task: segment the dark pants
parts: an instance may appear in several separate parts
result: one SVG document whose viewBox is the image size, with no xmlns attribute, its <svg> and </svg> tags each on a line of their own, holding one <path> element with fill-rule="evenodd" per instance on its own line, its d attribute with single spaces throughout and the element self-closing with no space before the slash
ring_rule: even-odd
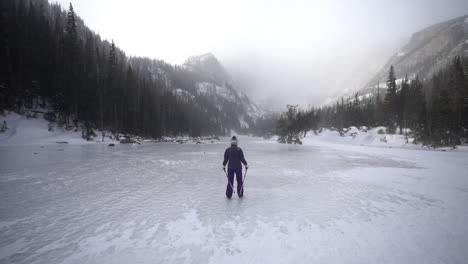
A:
<svg viewBox="0 0 468 264">
<path fill-rule="evenodd" d="M 228 171 L 228 183 L 226 191 L 226 196 L 231 199 L 233 190 L 232 190 L 231 186 L 234 186 L 234 174 L 236 174 L 237 186 L 237 192 L 239 197 L 242 197 L 243 195 L 242 168 L 229 168 Z M 242 191 L 241 189 L 242 187 Z"/>
</svg>

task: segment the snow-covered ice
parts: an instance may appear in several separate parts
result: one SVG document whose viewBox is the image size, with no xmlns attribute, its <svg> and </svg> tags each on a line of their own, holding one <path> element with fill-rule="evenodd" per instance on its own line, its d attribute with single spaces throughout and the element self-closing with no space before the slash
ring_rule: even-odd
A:
<svg viewBox="0 0 468 264">
<path fill-rule="evenodd" d="M 117 145 L 111 148 L 101 144 L 65 145 L 45 144 L 19 145 L 5 144 L 0 147 L 0 263 L 374 263 L 465 263 L 468 258 L 468 151 L 436 151 L 374 147 L 344 144 L 332 144 L 318 137 L 301 146 L 281 145 L 274 142 L 248 138 L 239 138 L 250 166 L 245 185 L 245 198 L 228 200 L 224 195 L 227 180 L 221 169 L 222 155 L 227 143 L 197 144 L 145 143 L 141 145 Z"/>
</svg>

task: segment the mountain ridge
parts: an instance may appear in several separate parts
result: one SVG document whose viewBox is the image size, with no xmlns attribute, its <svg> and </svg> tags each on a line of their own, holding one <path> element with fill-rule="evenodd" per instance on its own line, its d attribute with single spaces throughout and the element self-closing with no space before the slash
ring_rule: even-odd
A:
<svg viewBox="0 0 468 264">
<path fill-rule="evenodd" d="M 245 95 L 237 91 L 234 83 L 225 69 L 212 53 L 190 57 L 185 65 L 172 65 L 161 60 L 128 55 L 111 41 L 104 40 L 86 25 L 84 21 L 75 13 L 71 3 L 67 12 L 58 5 L 46 1 L 24 0 L 6 0 L 1 2 L 0 9 L 5 10 L 2 22 L 6 29 L 1 32 L 8 49 L 0 49 L 0 82 L 0 111 L 9 110 L 20 112 L 22 108 L 32 106 L 38 98 L 42 98 L 52 106 L 50 119 L 67 126 L 83 122 L 88 130 L 95 128 L 119 133 L 139 135 L 157 138 L 162 136 L 183 135 L 197 136 L 204 135 L 227 135 L 234 131 L 247 134 L 253 130 L 258 112 L 256 105 Z"/>
<path fill-rule="evenodd" d="M 394 65 L 397 79 L 404 78 L 407 74 L 411 79 L 417 76 L 422 80 L 426 80 L 446 66 L 458 56 L 468 56 L 468 15 L 465 15 L 432 25 L 412 34 L 410 40 L 397 52 L 390 57 L 380 71 L 371 78 L 364 87 L 357 92 L 361 93 L 364 91 L 378 87 L 386 87 L 385 83 L 390 66 Z"/>
</svg>

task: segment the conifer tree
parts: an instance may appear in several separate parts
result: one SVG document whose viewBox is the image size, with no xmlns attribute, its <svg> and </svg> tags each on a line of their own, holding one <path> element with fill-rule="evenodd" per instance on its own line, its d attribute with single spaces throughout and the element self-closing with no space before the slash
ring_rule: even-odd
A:
<svg viewBox="0 0 468 264">
<path fill-rule="evenodd" d="M 383 103 L 382 100 L 380 92 L 380 83 L 378 83 L 377 86 L 377 94 L 375 100 L 375 106 L 374 119 L 375 125 L 383 125 L 384 115 Z"/>
<path fill-rule="evenodd" d="M 72 3 L 70 3 L 67 15 L 66 33 L 64 47 L 64 56 L 65 60 L 66 72 L 65 76 L 66 80 L 64 90 L 64 101 L 65 105 L 62 107 L 66 113 L 63 113 L 67 116 L 73 112 L 77 119 L 78 112 L 79 82 L 78 74 L 79 62 L 78 37 L 77 28 L 76 23 L 75 14 Z M 66 118 L 67 122 L 68 124 L 68 118 Z"/>
<path fill-rule="evenodd" d="M 396 78 L 395 71 L 393 65 L 390 68 L 387 83 L 387 93 L 385 96 L 384 103 L 384 107 L 387 120 L 386 124 L 391 133 L 395 133 L 395 126 L 397 114 L 397 108 L 396 110 L 397 100 L 397 91 Z"/>
<path fill-rule="evenodd" d="M 402 81 L 400 90 L 398 94 L 397 107 L 398 123 L 399 129 L 399 133 L 402 134 L 403 128 L 406 127 L 406 111 L 405 111 L 407 100 L 409 85 L 408 81 L 408 77 L 406 76 Z"/>
</svg>

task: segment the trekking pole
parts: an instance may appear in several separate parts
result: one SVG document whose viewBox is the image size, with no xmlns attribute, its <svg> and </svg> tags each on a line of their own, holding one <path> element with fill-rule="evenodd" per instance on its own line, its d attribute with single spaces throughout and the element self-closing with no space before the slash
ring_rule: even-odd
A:
<svg viewBox="0 0 468 264">
<path fill-rule="evenodd" d="M 241 188 L 239 193 L 242 194 L 243 194 L 243 186 L 245 182 L 246 177 L 248 169 L 247 167 L 246 170 L 246 171 L 244 175 Z"/>
<path fill-rule="evenodd" d="M 228 180 L 229 185 L 230 185 L 233 192 L 234 195 L 236 193 L 233 187 L 232 183 L 229 182 L 229 178 L 225 169 L 223 169 Z"/>
</svg>

